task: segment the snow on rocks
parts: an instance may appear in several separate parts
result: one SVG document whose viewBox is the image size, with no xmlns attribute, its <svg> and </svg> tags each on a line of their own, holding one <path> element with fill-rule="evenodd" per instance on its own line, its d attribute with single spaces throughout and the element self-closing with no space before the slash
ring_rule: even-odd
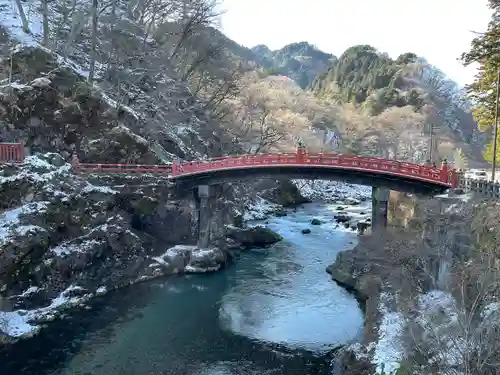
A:
<svg viewBox="0 0 500 375">
<path fill-rule="evenodd" d="M 299 188 L 301 195 L 313 201 L 317 201 L 318 200 L 326 202 L 330 202 L 349 199 L 354 200 L 364 200 L 371 196 L 371 187 L 359 185 L 355 185 L 339 181 L 311 180 L 293 180 L 293 183 Z"/>
<path fill-rule="evenodd" d="M 165 274 L 190 273 L 200 273 L 216 271 L 220 269 L 225 262 L 225 254 L 219 249 L 214 247 L 205 249 L 202 249 L 195 246 L 185 245 L 176 245 L 176 246 L 169 248 L 166 252 L 159 256 L 151 258 L 155 262 L 149 266 L 152 268 L 159 268 L 163 270 Z"/>
<path fill-rule="evenodd" d="M 261 197 L 257 197 L 257 198 L 251 201 L 246 203 L 245 208 L 245 212 L 242 218 L 246 221 L 257 220 L 263 220 L 270 214 L 282 210 L 282 206 L 272 203 L 265 199 Z"/>
<path fill-rule="evenodd" d="M 57 154 L 28 156 L 23 164 L 0 164 L 0 193 L 4 198 L 0 202 L 0 287 L 14 308 L 22 312 L 1 312 L 2 319 L 14 323 L 11 330 L 14 335 L 20 335 L 27 330 L 25 323 L 28 319 L 33 320 L 34 315 L 25 311 L 45 312 L 49 309 L 35 310 L 44 305 L 63 287 L 74 284 L 81 285 L 91 291 L 102 287 L 113 288 L 128 285 L 143 274 L 150 263 L 148 248 L 143 247 L 141 238 L 131 230 L 129 216 L 116 203 L 118 191 L 105 186 L 94 185 L 71 173 L 70 166 Z M 24 292 L 20 290 L 31 284 L 32 280 L 37 280 L 37 284 Z M 104 293 L 102 288 L 98 293 Z"/>
<path fill-rule="evenodd" d="M 94 239 L 86 240 L 81 240 L 78 239 L 70 241 L 61 244 L 51 249 L 51 252 L 58 257 L 62 257 L 76 253 L 80 253 L 82 254 L 88 252 L 92 249 L 103 244 L 103 241 L 98 241 Z"/>
<path fill-rule="evenodd" d="M 31 87 L 41 88 L 50 86 L 51 82 L 51 80 L 47 78 L 43 77 L 41 77 L 34 79 L 30 84 Z"/>
<path fill-rule="evenodd" d="M 449 293 L 439 290 L 432 290 L 418 297 L 418 315 L 416 321 L 424 331 L 423 335 L 425 342 L 429 349 L 429 353 L 434 353 L 429 362 L 442 368 L 460 366 L 463 360 L 463 355 L 467 350 L 467 342 L 461 334 L 463 331 L 460 326 L 459 318 L 460 312 L 453 297 Z"/>
<path fill-rule="evenodd" d="M 404 350 L 402 337 L 404 330 L 405 324 L 403 315 L 398 312 L 391 311 L 389 306 L 391 303 L 391 296 L 385 292 L 380 295 L 379 308 L 381 319 L 378 331 L 378 340 L 374 347 L 373 362 L 376 367 L 376 374 L 392 374 L 396 372 L 400 365 L 400 361 L 404 358 Z"/>
<path fill-rule="evenodd" d="M 488 304 L 484 307 L 484 308 L 481 315 L 483 319 L 491 319 L 491 318 L 495 319 L 499 319 L 500 317 L 500 302 L 492 302 Z"/>
<path fill-rule="evenodd" d="M 47 208 L 47 202 L 35 202 L 33 203 L 29 203 L 14 209 L 3 212 L 0 216 L 0 246 L 5 246 L 13 240 L 13 238 L 27 235 L 34 232 L 45 232 L 44 228 L 34 225 L 23 225 L 20 220 L 20 217 L 41 212 L 43 213 Z"/>
<path fill-rule="evenodd" d="M 50 163 L 47 159 L 56 154 L 49 153 L 44 155 L 39 155 L 27 156 L 22 164 L 16 165 L 11 172 L 7 168 L 1 169 L 0 167 L 0 185 L 11 182 L 17 182 L 21 180 L 28 180 L 34 182 L 49 182 L 55 178 L 64 175 L 69 175 L 71 172 L 71 168 L 70 164 L 65 163 L 61 166 L 57 166 Z"/>
<path fill-rule="evenodd" d="M 40 324 L 56 319 L 58 312 L 63 310 L 83 303 L 93 295 L 89 293 L 84 289 L 76 285 L 71 285 L 57 296 L 52 300 L 49 306 L 31 310 L 0 311 L 0 332 L 14 338 L 20 338 L 36 334 L 41 328 Z M 36 287 L 31 287 L 22 294 L 35 293 L 39 289 Z"/>
</svg>

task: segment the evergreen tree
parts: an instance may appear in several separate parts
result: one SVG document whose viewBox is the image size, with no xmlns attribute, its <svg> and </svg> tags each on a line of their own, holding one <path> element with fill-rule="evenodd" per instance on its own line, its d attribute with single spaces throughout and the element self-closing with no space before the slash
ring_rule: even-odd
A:
<svg viewBox="0 0 500 375">
<path fill-rule="evenodd" d="M 477 36 L 472 42 L 470 51 L 463 54 L 461 58 L 465 66 L 475 62 L 479 63 L 479 69 L 473 83 L 467 86 L 467 90 L 471 97 L 474 106 L 473 113 L 474 117 L 478 124 L 478 128 L 482 131 L 490 131 L 495 122 L 496 102 L 496 85 L 498 72 L 500 68 L 500 0 L 489 0 L 489 5 L 493 12 L 492 18 L 485 33 Z M 485 148 L 485 158 L 491 162 L 493 158 L 493 145 L 491 143 Z M 500 160 L 500 147 L 497 147 L 497 160 Z"/>
</svg>

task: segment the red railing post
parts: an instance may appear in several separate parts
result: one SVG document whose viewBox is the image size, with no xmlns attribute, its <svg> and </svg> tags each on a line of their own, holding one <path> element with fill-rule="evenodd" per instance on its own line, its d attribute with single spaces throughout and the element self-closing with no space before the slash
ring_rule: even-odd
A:
<svg viewBox="0 0 500 375">
<path fill-rule="evenodd" d="M 179 167 L 179 163 L 175 161 L 173 162 L 172 163 L 172 167 L 171 174 L 172 176 L 176 176 L 180 173 L 178 173 L 180 168 Z"/>
<path fill-rule="evenodd" d="M 449 168 L 446 159 L 444 159 L 441 165 L 440 172 L 440 178 L 441 182 L 448 183 L 448 174 Z"/>
<path fill-rule="evenodd" d="M 305 162 L 306 156 L 306 151 L 305 147 L 301 144 L 299 144 L 297 148 L 296 155 L 297 163 L 301 164 Z"/>
<path fill-rule="evenodd" d="M 449 181 L 451 185 L 452 188 L 457 188 L 458 186 L 458 174 L 456 170 L 455 169 L 451 169 L 449 173 Z"/>
</svg>

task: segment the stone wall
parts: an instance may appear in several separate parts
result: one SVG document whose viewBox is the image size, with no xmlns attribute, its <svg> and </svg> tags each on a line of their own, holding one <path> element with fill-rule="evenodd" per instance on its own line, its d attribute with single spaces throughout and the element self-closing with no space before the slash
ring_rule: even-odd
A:
<svg viewBox="0 0 500 375">
<path fill-rule="evenodd" d="M 417 202 L 415 197 L 403 192 L 395 191 L 390 191 L 388 210 L 388 224 L 392 226 L 401 227 L 407 228 L 410 220 L 415 216 L 416 210 Z"/>
</svg>

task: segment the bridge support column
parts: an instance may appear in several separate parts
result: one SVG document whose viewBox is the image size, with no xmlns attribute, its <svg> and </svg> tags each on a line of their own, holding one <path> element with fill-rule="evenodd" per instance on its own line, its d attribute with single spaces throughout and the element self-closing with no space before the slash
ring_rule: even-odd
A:
<svg viewBox="0 0 500 375">
<path fill-rule="evenodd" d="M 372 232 L 374 233 L 381 229 L 385 228 L 387 225 L 387 219 L 389 196 L 390 191 L 388 188 L 380 187 L 372 187 Z"/>
<path fill-rule="evenodd" d="M 212 212 L 211 208 L 212 204 L 211 203 L 213 194 L 211 186 L 207 185 L 198 186 L 199 209 L 198 212 L 198 241 L 197 246 L 200 248 L 208 248 L 210 244 L 211 222 L 212 217 L 211 216 Z"/>
</svg>

